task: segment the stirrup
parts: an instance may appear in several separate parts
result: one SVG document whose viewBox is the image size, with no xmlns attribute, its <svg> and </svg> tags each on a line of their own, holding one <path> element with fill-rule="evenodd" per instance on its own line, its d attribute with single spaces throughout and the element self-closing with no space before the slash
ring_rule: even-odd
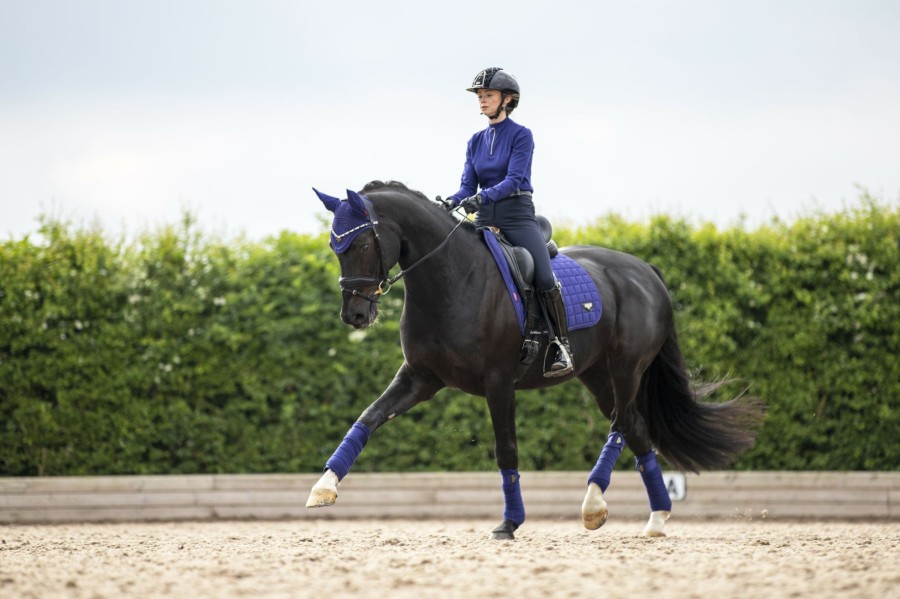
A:
<svg viewBox="0 0 900 599">
<path fill-rule="evenodd" d="M 546 359 L 545 360 L 543 376 L 546 378 L 553 378 L 565 376 L 573 372 L 573 361 L 570 352 L 566 349 L 565 345 L 557 339 L 550 343 L 547 350 L 548 356 L 551 349 L 555 346 L 562 359 L 556 361 L 547 368 Z M 566 365 L 560 368 L 553 370 L 552 365 L 563 363 Z"/>
</svg>

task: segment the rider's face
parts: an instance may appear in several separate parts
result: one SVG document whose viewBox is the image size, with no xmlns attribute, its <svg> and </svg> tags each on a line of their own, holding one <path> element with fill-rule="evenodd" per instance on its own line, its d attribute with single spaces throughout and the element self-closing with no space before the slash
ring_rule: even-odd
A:
<svg viewBox="0 0 900 599">
<path fill-rule="evenodd" d="M 478 89 L 476 93 L 481 111 L 484 115 L 491 115 L 496 113 L 500 105 L 502 95 L 499 90 L 487 89 Z"/>
</svg>

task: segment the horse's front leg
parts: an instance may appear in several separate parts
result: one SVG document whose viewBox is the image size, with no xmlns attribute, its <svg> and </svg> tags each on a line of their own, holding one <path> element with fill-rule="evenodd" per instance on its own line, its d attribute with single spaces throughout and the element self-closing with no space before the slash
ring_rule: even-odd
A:
<svg viewBox="0 0 900 599">
<path fill-rule="evenodd" d="M 488 387 L 486 394 L 494 432 L 496 460 L 502 477 L 501 488 L 504 494 L 504 510 L 502 523 L 492 531 L 492 538 L 500 540 L 514 540 L 514 531 L 525 521 L 525 511 L 520 489 L 515 416 L 515 390 L 510 381 L 506 379 Z"/>
<path fill-rule="evenodd" d="M 323 507 L 333 505 L 337 497 L 337 486 L 349 471 L 368 441 L 370 435 L 383 424 L 394 417 L 407 411 L 419 403 L 429 399 L 443 387 L 442 383 L 433 377 L 414 373 L 407 363 L 403 363 L 386 391 L 364 411 L 348 432 L 325 466 L 325 472 L 312 488 L 305 507 Z"/>
</svg>

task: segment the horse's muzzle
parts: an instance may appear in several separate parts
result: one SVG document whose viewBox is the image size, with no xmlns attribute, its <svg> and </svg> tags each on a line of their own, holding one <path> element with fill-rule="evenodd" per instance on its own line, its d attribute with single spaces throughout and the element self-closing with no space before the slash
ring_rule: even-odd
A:
<svg viewBox="0 0 900 599">
<path fill-rule="evenodd" d="M 383 286 L 385 282 L 383 279 L 372 277 L 357 276 L 353 277 L 341 277 L 339 281 L 343 294 L 343 300 L 341 312 L 342 321 L 358 329 L 366 328 L 376 320 L 378 313 L 378 302 L 383 294 L 390 289 L 389 284 L 386 290 Z M 367 289 L 372 289 L 371 293 Z"/>
<path fill-rule="evenodd" d="M 378 304 L 366 297 L 345 292 L 341 310 L 341 318 L 343 322 L 357 329 L 363 329 L 374 323 L 378 315 Z"/>
</svg>

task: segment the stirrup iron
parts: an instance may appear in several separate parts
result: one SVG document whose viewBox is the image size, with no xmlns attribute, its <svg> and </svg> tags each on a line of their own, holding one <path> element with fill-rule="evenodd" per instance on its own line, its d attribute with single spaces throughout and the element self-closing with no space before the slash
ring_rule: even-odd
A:
<svg viewBox="0 0 900 599">
<path fill-rule="evenodd" d="M 549 344 L 545 355 L 543 376 L 546 378 L 554 378 L 568 375 L 573 371 L 573 367 L 571 355 L 565 344 L 558 339 L 560 338 L 555 338 Z M 557 366 L 556 370 L 553 366 Z"/>
</svg>

